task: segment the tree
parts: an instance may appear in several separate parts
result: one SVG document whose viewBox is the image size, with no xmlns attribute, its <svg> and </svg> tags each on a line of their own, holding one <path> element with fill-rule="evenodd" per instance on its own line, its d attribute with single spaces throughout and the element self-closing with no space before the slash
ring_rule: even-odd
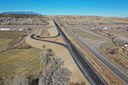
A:
<svg viewBox="0 0 128 85">
<path fill-rule="evenodd" d="M 62 67 L 64 62 L 65 61 L 63 61 L 59 58 L 55 57 L 55 54 L 54 56 L 51 49 L 49 49 L 45 51 L 42 56 L 43 58 L 43 67 L 44 65 L 43 70 L 40 75 L 39 80 L 39 85 L 67 85 L 70 79 L 71 71 L 70 73 L 69 69 L 65 68 Z"/>
<path fill-rule="evenodd" d="M 42 45 L 42 48 L 45 49 L 46 45 Z"/>
</svg>

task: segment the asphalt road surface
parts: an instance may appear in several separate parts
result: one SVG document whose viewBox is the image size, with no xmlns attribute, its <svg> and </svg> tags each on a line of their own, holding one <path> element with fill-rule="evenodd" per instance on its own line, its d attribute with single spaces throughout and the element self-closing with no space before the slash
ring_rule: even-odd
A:
<svg viewBox="0 0 128 85">
<path fill-rule="evenodd" d="M 64 34 L 59 25 L 56 21 L 54 21 L 55 25 L 57 28 L 60 34 L 63 38 L 65 41 L 67 45 L 68 49 L 72 55 L 74 60 L 75 60 L 75 61 L 79 68 L 82 72 L 84 75 L 89 81 L 92 85 L 108 85 L 104 79 L 95 71 L 97 70 L 94 70 L 94 69 L 84 57 L 81 53 L 76 47 L 74 44 L 72 44 L 65 34 Z"/>
<path fill-rule="evenodd" d="M 115 73 L 124 81 L 127 83 L 128 83 L 128 75 L 124 72 L 118 67 L 109 60 L 104 56 L 102 55 L 98 52 L 97 52 L 96 48 L 91 48 L 86 44 L 81 40 L 83 39 L 81 39 L 77 36 L 71 32 L 69 31 L 78 41 L 82 44 L 92 53 L 100 60 L 108 67 Z"/>
</svg>

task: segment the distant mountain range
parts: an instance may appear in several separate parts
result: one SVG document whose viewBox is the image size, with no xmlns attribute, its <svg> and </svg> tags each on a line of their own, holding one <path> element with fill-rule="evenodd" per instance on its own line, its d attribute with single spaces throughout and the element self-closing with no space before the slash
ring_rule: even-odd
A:
<svg viewBox="0 0 128 85">
<path fill-rule="evenodd" d="M 8 12 L 4 12 L 0 13 L 1 14 L 26 14 L 37 15 L 38 14 L 39 16 L 39 13 L 37 13 L 29 11 L 10 11 Z"/>
</svg>

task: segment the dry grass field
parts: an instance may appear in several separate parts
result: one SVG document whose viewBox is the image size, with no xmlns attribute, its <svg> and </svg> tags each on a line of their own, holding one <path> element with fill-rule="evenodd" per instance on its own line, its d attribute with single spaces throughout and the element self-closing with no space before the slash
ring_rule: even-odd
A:
<svg viewBox="0 0 128 85">
<path fill-rule="evenodd" d="M 6 50 L 8 47 L 9 42 L 11 42 L 11 39 L 0 39 L 0 52 Z"/>
<path fill-rule="evenodd" d="M 74 33 L 78 36 L 82 37 L 85 43 L 91 46 L 93 46 L 97 47 L 97 48 L 101 54 L 102 54 L 112 62 L 115 64 L 127 73 L 128 73 L 128 65 L 127 67 L 128 61 L 127 63 L 128 59 L 128 53 L 127 51 L 122 49 L 121 47 L 114 45 L 114 43 L 110 40 L 112 39 L 108 39 L 111 37 L 105 38 L 108 40 L 104 40 L 106 41 L 102 43 L 102 40 L 98 37 L 80 29 L 72 29 L 73 33 Z M 115 28 L 111 29 L 103 30 L 101 32 L 104 34 L 108 34 L 110 33 L 114 36 L 119 38 L 120 39 L 127 41 L 128 40 L 127 36 L 128 38 L 128 31 L 126 31 L 123 29 L 113 29 Z M 110 54 L 110 52 L 113 50 L 115 52 L 114 54 Z"/>
<path fill-rule="evenodd" d="M 43 29 L 42 34 L 41 32 L 41 36 L 45 37 L 49 37 L 50 35 L 50 34 L 47 29 Z"/>
<path fill-rule="evenodd" d="M 11 42 L 15 41 L 18 37 L 22 36 L 24 33 L 22 32 L 14 31 L 16 32 L 10 31 L 0 31 L 0 52 L 6 50 L 8 49 L 6 48 L 10 48 L 9 47 L 11 43 Z"/>
<path fill-rule="evenodd" d="M 107 48 L 105 47 L 111 48 L 110 44 L 108 43 L 104 45 L 101 45 L 104 43 L 110 40 L 111 42 L 111 37 L 108 35 L 111 34 L 116 37 L 119 37 L 121 39 L 126 40 L 127 38 L 128 33 L 125 30 L 126 27 L 128 22 L 122 19 L 115 18 L 102 18 L 101 16 L 102 19 L 99 18 L 99 21 L 97 17 L 97 21 L 95 16 L 95 18 L 93 18 L 93 17 L 89 19 L 91 21 L 87 21 L 87 20 L 87 18 L 80 19 L 80 17 L 68 17 L 64 16 L 66 17 L 58 18 L 61 22 L 61 25 L 66 29 L 71 31 L 82 41 L 86 44 L 90 46 L 91 49 L 97 50 L 97 47 Z M 107 81 L 108 81 L 110 85 L 125 85 L 119 77 L 112 72 L 101 63 L 98 59 L 91 55 L 89 55 L 88 50 L 84 50 L 81 46 L 80 48 L 81 52 L 85 53 L 86 57 L 88 60 L 98 71 L 106 80 Z M 116 65 L 122 67 L 121 69 L 125 69 L 124 71 L 128 72 L 127 69 L 127 61 L 126 53 L 124 56 L 124 52 L 120 50 L 117 51 L 120 51 L 119 54 L 117 54 L 113 56 L 107 55 L 107 59 L 108 57 L 114 64 L 117 63 Z M 109 51 L 104 50 L 104 52 L 103 51 L 103 48 L 102 51 L 99 53 L 103 54 Z M 104 27 L 108 27 L 108 29 L 103 29 Z M 95 36 L 95 34 L 99 36 L 102 36 L 100 37 Z M 76 38 L 73 40 L 77 41 Z M 112 61 L 112 58 L 116 58 L 114 59 Z M 68 33 L 72 35 L 70 32 Z M 84 29 L 85 31 L 82 30 Z M 113 45 L 112 42 L 111 44 Z M 71 41 L 73 41 L 72 39 Z M 93 33 L 90 33 L 91 32 Z"/>
<path fill-rule="evenodd" d="M 89 43 L 93 43 L 100 40 L 100 37 L 94 35 L 86 31 L 84 31 L 80 29 L 74 29 L 73 32 L 77 35 L 85 39 L 87 39 L 85 40 Z"/>
<path fill-rule="evenodd" d="M 67 68 L 71 71 L 72 75 L 70 77 L 70 82 L 81 82 L 85 81 L 88 85 L 88 82 L 84 77 L 76 65 L 74 61 L 71 56 L 71 55 L 66 48 L 60 45 L 52 43 L 47 43 L 49 42 L 35 40 L 29 37 L 27 37 L 26 40 L 26 42 L 32 46 L 40 49 L 44 49 L 44 48 L 41 47 L 44 45 L 45 45 L 45 49 L 47 49 L 49 48 L 52 49 L 53 53 L 54 52 L 57 57 L 58 58 L 62 59 L 64 62 L 63 67 Z"/>
<path fill-rule="evenodd" d="M 25 32 L 11 31 L 0 31 L 0 51 L 7 50 L 3 52 L 0 52 L 0 78 L 7 78 L 11 76 L 15 76 L 22 73 L 23 74 L 28 75 L 32 74 L 38 70 L 39 70 L 40 66 L 40 60 L 39 56 L 41 51 L 40 50 L 35 48 L 25 49 L 10 49 L 6 50 L 10 45 L 10 43 L 14 42 L 17 38 L 22 36 L 24 33 Z"/>
<path fill-rule="evenodd" d="M 103 44 L 98 48 L 99 52 L 106 56 L 109 60 L 115 64 L 120 68 L 126 72 L 128 75 L 128 61 L 127 63 L 128 59 L 128 55 L 127 57 L 128 52 L 124 50 L 120 47 L 114 45 L 113 42 L 109 41 L 111 42 L 108 42 Z"/>
<path fill-rule="evenodd" d="M 119 79 L 121 78 L 119 78 L 113 73 L 112 72 L 110 69 L 106 68 L 106 67 L 100 60 L 93 56 L 95 55 L 92 53 L 86 48 L 81 44 L 80 45 L 79 40 L 75 40 L 77 39 L 73 36 L 71 35 L 68 35 L 71 34 L 69 31 L 69 34 L 67 34 L 65 31 L 65 35 L 66 33 L 68 37 L 69 36 L 69 39 L 72 41 L 83 54 L 90 63 L 102 76 L 108 83 L 110 85 L 126 85 L 122 82 L 123 81 Z M 71 36 L 73 37 L 71 38 L 70 39 Z"/>
<path fill-rule="evenodd" d="M 23 35 L 24 34 L 23 30 L 22 32 L 18 31 L 0 31 L 0 38 L 3 39 L 1 38 L 6 39 L 15 39 Z"/>
<path fill-rule="evenodd" d="M 108 58 L 111 61 L 127 73 L 128 73 L 128 68 L 127 64 L 128 58 L 128 51 L 127 51 L 124 49 L 122 49 L 122 46 L 116 46 L 112 41 L 112 40 L 114 37 L 122 40 L 126 42 L 128 41 L 128 31 L 126 30 L 128 26 L 128 24 L 127 26 L 128 21 L 122 18 L 106 17 L 89 17 L 72 16 L 66 17 L 68 16 L 60 16 L 62 17 L 57 17 L 62 23 L 64 26 L 70 30 L 75 34 L 80 37 L 82 41 L 91 47 L 94 48 L 100 49 L 100 53 L 104 55 L 104 57 Z M 114 51 L 116 52 L 112 55 L 108 52 L 112 52 L 110 51 Z M 100 38 L 94 35 L 102 36 Z M 90 33 L 91 31 L 93 33 Z M 106 28 L 108 29 L 103 29 Z M 90 32 L 88 32 L 89 30 Z"/>
<path fill-rule="evenodd" d="M 40 62 L 39 57 L 40 51 L 36 49 L 32 48 L 33 49 L 24 49 L 20 50 L 16 49 L 11 50 L 1 53 L 0 54 L 0 69 L 1 67 L 0 72 L 0 77 L 4 78 L 5 77 L 14 76 L 18 74 L 25 74 L 29 75 L 38 70 L 40 66 Z"/>
</svg>

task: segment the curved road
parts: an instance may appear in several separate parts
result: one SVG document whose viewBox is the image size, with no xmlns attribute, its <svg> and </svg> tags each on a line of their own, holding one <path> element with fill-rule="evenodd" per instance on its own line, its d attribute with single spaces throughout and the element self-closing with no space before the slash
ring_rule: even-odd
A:
<svg viewBox="0 0 128 85">
<path fill-rule="evenodd" d="M 101 77 L 91 65 L 84 57 L 79 51 L 70 41 L 63 32 L 57 23 L 54 21 L 55 25 L 56 25 L 57 29 L 58 30 L 60 35 L 62 36 L 65 41 L 67 45 L 60 43 L 52 41 L 39 39 L 34 37 L 36 36 L 33 34 L 30 35 L 30 37 L 36 40 L 38 40 L 52 43 L 61 45 L 62 46 L 63 46 L 68 49 L 77 65 L 83 74 L 89 81 L 91 84 L 92 85 L 108 85 L 106 81 Z"/>
<path fill-rule="evenodd" d="M 62 36 L 66 43 L 68 47 L 68 49 L 72 55 L 73 57 L 73 58 L 80 69 L 83 73 L 85 77 L 89 80 L 92 85 L 108 85 L 106 81 L 95 71 L 97 70 L 94 70 L 94 69 L 84 57 L 76 47 L 74 44 L 72 44 L 65 34 L 64 34 L 59 25 L 55 20 L 54 22 L 56 26 L 59 31 L 60 35 Z"/>
<path fill-rule="evenodd" d="M 96 48 L 91 49 L 89 46 L 84 43 L 81 39 L 71 32 L 69 31 L 79 42 L 83 45 L 91 52 L 101 61 L 115 73 L 124 81 L 128 84 L 128 76 L 125 72 L 120 69 L 114 64 L 109 60 L 102 55 L 98 52 L 97 52 Z"/>
</svg>

